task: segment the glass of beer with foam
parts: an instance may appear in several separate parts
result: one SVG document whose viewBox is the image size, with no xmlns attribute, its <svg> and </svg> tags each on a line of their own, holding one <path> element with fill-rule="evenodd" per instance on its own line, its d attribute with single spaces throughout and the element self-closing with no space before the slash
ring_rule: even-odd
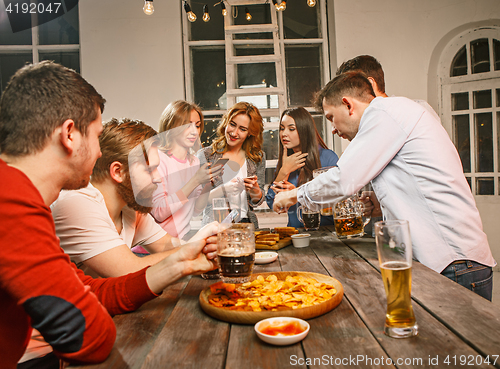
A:
<svg viewBox="0 0 500 369">
<path fill-rule="evenodd" d="M 252 223 L 223 223 L 219 225 L 217 252 L 217 257 L 220 277 L 224 283 L 244 283 L 249 281 L 252 273 L 255 260 L 255 238 L 254 227 Z"/>
<path fill-rule="evenodd" d="M 395 338 L 404 338 L 418 335 L 418 328 L 413 311 L 411 299 L 411 277 L 412 255 L 412 246 L 408 221 L 404 220 L 388 220 L 386 221 L 380 221 L 375 223 L 375 235 L 378 255 L 382 277 L 387 298 L 387 310 L 384 331 L 386 335 Z"/>
</svg>

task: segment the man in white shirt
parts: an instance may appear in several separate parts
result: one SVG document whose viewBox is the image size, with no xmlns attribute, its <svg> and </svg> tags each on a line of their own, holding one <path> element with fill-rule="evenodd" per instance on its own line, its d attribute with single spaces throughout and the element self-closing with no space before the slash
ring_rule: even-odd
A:
<svg viewBox="0 0 500 369">
<path fill-rule="evenodd" d="M 142 122 L 125 119 L 120 121 L 113 119 L 106 124 L 99 139 L 102 155 L 97 161 L 92 172 L 91 183 L 85 188 L 74 191 L 63 191 L 58 200 L 51 206 L 57 234 L 60 239 L 61 246 L 74 262 L 88 275 L 104 277 L 115 277 L 140 270 L 146 266 L 155 264 L 174 252 L 184 242 L 167 234 L 154 220 L 149 213 L 152 205 L 152 195 L 161 179 L 157 170 L 159 163 L 156 134 L 155 130 Z M 210 257 L 214 257 L 216 249 L 216 236 L 212 236 L 217 230 L 216 224 L 211 223 L 201 230 L 191 240 L 208 239 L 204 251 Z M 144 257 L 137 256 L 130 249 L 137 245 L 141 245 L 152 254 Z"/>
<path fill-rule="evenodd" d="M 352 141 L 339 160 L 336 167 L 294 190 L 280 193 L 275 199 L 274 211 L 282 212 L 297 201 L 311 208 L 320 208 L 324 204 L 331 204 L 355 193 L 370 181 L 379 200 L 384 217 L 388 219 L 404 219 L 409 221 L 415 258 L 423 264 L 491 300 L 492 282 L 492 268 L 496 263 L 492 256 L 472 194 L 463 174 L 459 156 L 442 125 L 429 111 L 413 101 L 402 97 L 376 97 L 369 81 L 362 73 L 348 72 L 336 77 L 321 90 L 317 100 L 333 127 L 333 133 Z"/>
</svg>

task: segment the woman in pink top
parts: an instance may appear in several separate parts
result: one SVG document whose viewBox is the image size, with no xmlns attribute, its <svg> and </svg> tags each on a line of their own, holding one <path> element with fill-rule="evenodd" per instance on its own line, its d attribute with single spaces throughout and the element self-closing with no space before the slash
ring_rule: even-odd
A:
<svg viewBox="0 0 500 369">
<path fill-rule="evenodd" d="M 208 163 L 200 166 L 200 161 L 194 154 L 196 149 L 201 147 L 199 138 L 204 125 L 201 109 L 197 105 L 182 100 L 178 100 L 168 105 L 162 114 L 159 127 L 160 137 L 160 164 L 158 168 L 162 180 L 153 196 L 153 208 L 151 213 L 157 222 L 172 236 L 183 238 L 190 229 L 190 221 L 193 216 L 201 213 L 205 206 L 209 192 L 212 188 L 212 182 L 220 172 L 220 168 L 212 172 Z M 204 192 L 207 196 L 200 196 Z"/>
</svg>

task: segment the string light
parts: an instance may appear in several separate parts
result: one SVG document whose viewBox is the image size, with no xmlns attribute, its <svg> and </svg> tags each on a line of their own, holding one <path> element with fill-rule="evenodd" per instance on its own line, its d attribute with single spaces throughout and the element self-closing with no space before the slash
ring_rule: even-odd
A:
<svg viewBox="0 0 500 369">
<path fill-rule="evenodd" d="M 204 22 L 208 22 L 210 20 L 210 16 L 208 11 L 208 7 L 209 6 L 205 5 L 203 7 L 203 13 L 204 11 L 203 17 L 204 18 L 202 18 Z"/>
<path fill-rule="evenodd" d="M 221 1 L 221 3 L 222 15 L 225 16 L 227 15 L 227 10 L 225 5 L 223 1 Z"/>
<path fill-rule="evenodd" d="M 197 18 L 195 13 L 191 10 L 191 8 L 187 2 L 188 1 L 184 1 L 184 8 L 187 14 L 187 17 L 190 22 L 195 22 Z"/>
<path fill-rule="evenodd" d="M 154 12 L 153 0 L 146 0 L 144 4 L 143 11 L 146 15 L 152 15 Z"/>
<path fill-rule="evenodd" d="M 278 0 L 272 0 L 272 2 L 275 7 L 276 11 L 279 11 L 279 5 L 277 1 Z"/>
<path fill-rule="evenodd" d="M 307 5 L 310 7 L 314 7 L 316 4 L 316 0 L 307 0 Z"/>
<path fill-rule="evenodd" d="M 248 21 L 249 21 L 253 18 L 252 17 L 249 11 L 248 7 L 245 7 L 246 19 Z"/>
<path fill-rule="evenodd" d="M 282 11 L 286 10 L 286 0 L 281 0 L 280 4 L 279 5 L 279 9 L 277 10 Z"/>
</svg>

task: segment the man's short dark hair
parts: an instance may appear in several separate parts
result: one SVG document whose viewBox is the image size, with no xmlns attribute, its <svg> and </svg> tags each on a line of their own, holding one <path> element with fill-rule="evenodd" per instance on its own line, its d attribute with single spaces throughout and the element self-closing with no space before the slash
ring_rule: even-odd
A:
<svg viewBox="0 0 500 369">
<path fill-rule="evenodd" d="M 337 76 L 328 83 L 322 90 L 317 93 L 315 101 L 315 105 L 318 110 L 323 111 L 323 100 L 330 105 L 337 106 L 342 105 L 342 98 L 345 96 L 350 96 L 360 101 L 369 103 L 375 96 L 372 86 L 370 82 L 363 73 L 357 72 L 347 72 Z"/>
<path fill-rule="evenodd" d="M 368 55 L 361 55 L 344 62 L 341 64 L 336 73 L 336 75 L 351 71 L 356 71 L 363 72 L 366 76 L 374 79 L 377 85 L 378 89 L 381 93 L 385 93 L 385 86 L 384 73 L 381 65 L 375 57 Z"/>
<path fill-rule="evenodd" d="M 104 108 L 105 100 L 81 75 L 70 69 L 50 61 L 44 61 L 39 63 L 27 65 L 16 72 L 9 82 L 2 95 L 0 102 L 0 153 L 12 156 L 23 156 L 33 154 L 43 150 L 54 130 L 69 119 L 73 120 L 77 129 L 85 136 L 88 125 L 98 117 L 98 108 L 102 112 Z"/>
</svg>

